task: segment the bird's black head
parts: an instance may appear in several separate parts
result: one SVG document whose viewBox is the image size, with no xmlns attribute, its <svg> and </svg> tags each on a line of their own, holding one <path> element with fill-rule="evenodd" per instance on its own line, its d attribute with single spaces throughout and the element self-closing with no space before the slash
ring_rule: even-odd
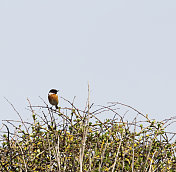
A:
<svg viewBox="0 0 176 172">
<path fill-rule="evenodd" d="M 52 89 L 48 92 L 51 93 L 58 94 L 56 93 L 60 90 Z"/>
</svg>

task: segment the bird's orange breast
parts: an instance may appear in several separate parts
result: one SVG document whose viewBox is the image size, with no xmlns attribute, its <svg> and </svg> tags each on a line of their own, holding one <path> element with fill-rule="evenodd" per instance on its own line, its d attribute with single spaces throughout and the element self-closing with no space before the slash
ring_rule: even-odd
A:
<svg viewBox="0 0 176 172">
<path fill-rule="evenodd" d="M 51 105 L 56 105 L 54 106 L 58 105 L 58 95 L 56 94 L 49 94 L 48 97 L 48 99 Z"/>
</svg>

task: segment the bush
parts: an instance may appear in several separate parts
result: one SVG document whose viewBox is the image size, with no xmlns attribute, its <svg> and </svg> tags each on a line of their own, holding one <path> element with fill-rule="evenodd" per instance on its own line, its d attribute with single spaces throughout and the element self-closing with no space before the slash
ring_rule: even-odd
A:
<svg viewBox="0 0 176 172">
<path fill-rule="evenodd" d="M 7 132 L 1 136 L 0 157 L 0 171 L 86 171 L 140 171 L 176 171 L 176 142 L 173 141 L 175 133 L 169 133 L 165 131 L 166 127 L 172 123 L 174 119 L 172 118 L 159 122 L 150 119 L 130 106 L 119 103 L 112 103 L 108 106 L 102 106 L 92 110 L 94 106 L 90 106 L 88 104 L 86 110 L 80 110 L 76 107 L 70 101 L 66 100 L 71 106 L 65 108 L 61 107 L 57 110 L 48 107 L 48 105 L 44 106 L 29 106 L 32 113 L 33 122 L 32 123 L 21 121 L 4 120 L 8 123 L 4 124 Z M 132 111 L 134 115 L 138 115 L 130 122 L 126 121 L 124 116 L 119 114 L 119 107 L 126 108 Z M 114 117 L 104 120 L 100 120 L 105 115 L 111 114 Z M 12 125 L 15 131 L 11 133 L 8 125 Z M 35 110 L 41 109 L 37 114 Z M 21 122 L 18 124 L 15 122 Z"/>
</svg>

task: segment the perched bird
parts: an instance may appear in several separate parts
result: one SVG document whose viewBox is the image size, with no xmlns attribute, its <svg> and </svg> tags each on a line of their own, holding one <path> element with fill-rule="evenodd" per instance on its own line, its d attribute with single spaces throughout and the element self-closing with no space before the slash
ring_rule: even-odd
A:
<svg viewBox="0 0 176 172">
<path fill-rule="evenodd" d="M 60 90 L 52 89 L 51 89 L 48 94 L 48 99 L 50 104 L 55 106 L 56 108 L 57 110 L 58 108 L 58 97 L 57 92 Z"/>
</svg>

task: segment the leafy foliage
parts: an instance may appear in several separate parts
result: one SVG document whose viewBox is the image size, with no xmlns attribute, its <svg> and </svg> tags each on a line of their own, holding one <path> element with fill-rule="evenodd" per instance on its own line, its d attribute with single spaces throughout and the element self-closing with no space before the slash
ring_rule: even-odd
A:
<svg viewBox="0 0 176 172">
<path fill-rule="evenodd" d="M 144 115 L 132 107 L 118 103 L 113 103 L 110 105 L 105 107 L 103 106 L 93 111 L 90 106 L 85 110 L 80 110 L 75 107 L 73 103 L 67 101 L 72 106 L 65 108 L 59 108 L 59 110 L 55 110 L 47 106 L 39 106 L 35 107 L 30 105 L 30 109 L 32 113 L 33 122 L 31 123 L 21 120 L 19 125 L 14 121 L 6 120 L 7 123 L 15 128 L 13 133 L 9 132 L 9 127 L 5 124 L 7 132 L 1 136 L 0 157 L 0 171 L 93 171 L 95 172 L 102 171 L 176 171 L 176 142 L 173 141 L 175 134 L 167 133 L 165 130 L 166 126 L 171 124 L 174 120 L 170 119 L 159 122 L 149 119 L 147 115 Z M 125 108 L 128 108 L 145 120 L 141 121 L 140 122 L 136 116 L 131 122 L 129 122 L 117 112 L 120 105 Z M 113 113 L 113 117 L 103 121 L 96 116 L 104 114 L 108 115 Z M 40 112 L 37 114 L 35 110 L 39 108 Z"/>
</svg>

